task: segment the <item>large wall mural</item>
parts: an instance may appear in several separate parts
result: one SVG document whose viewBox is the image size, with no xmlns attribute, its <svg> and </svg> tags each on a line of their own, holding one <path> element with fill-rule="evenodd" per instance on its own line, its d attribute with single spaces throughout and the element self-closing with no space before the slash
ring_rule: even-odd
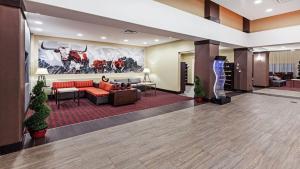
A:
<svg viewBox="0 0 300 169">
<path fill-rule="evenodd" d="M 125 48 L 106 46 L 98 46 L 82 45 L 65 43 L 54 41 L 39 41 L 39 58 L 38 60 L 40 68 L 47 68 L 50 75 L 51 74 L 77 74 L 100 73 L 117 73 L 142 72 L 144 67 L 144 49 L 138 48 Z"/>
</svg>

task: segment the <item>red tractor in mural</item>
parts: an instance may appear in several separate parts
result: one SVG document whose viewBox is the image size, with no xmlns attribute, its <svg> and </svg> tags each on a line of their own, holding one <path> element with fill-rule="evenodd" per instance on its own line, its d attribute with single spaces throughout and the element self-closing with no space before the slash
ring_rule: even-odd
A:
<svg viewBox="0 0 300 169">
<path fill-rule="evenodd" d="M 83 71 L 88 69 L 89 67 L 89 60 L 87 56 L 87 45 L 83 51 L 78 50 L 74 50 L 68 47 L 61 46 L 57 48 L 52 48 L 46 47 L 45 48 L 44 43 L 42 43 L 41 46 L 42 49 L 47 50 L 51 50 L 55 52 L 60 54 L 61 60 L 64 67 L 68 73 L 80 73 Z"/>
</svg>

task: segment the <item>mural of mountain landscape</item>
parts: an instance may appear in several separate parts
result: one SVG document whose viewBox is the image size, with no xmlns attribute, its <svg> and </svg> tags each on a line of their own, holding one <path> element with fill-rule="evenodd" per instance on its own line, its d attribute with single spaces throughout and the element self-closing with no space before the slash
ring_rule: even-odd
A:
<svg viewBox="0 0 300 169">
<path fill-rule="evenodd" d="M 96 46 L 84 45 L 72 44 L 54 41 L 39 41 L 39 56 L 38 60 L 40 68 L 47 68 L 50 75 L 51 74 L 78 74 L 101 73 L 125 73 L 134 72 L 138 73 L 143 71 L 144 67 L 144 49 L 140 48 L 125 48 L 106 46 Z"/>
</svg>

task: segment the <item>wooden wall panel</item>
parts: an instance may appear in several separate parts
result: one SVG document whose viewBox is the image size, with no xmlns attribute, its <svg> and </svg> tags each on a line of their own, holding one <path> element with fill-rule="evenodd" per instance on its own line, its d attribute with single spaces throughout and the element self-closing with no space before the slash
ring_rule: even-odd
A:
<svg viewBox="0 0 300 169">
<path fill-rule="evenodd" d="M 273 29 L 291 26 L 298 25 L 300 25 L 300 10 L 296 11 L 284 14 L 278 15 L 260 19 L 254 20 L 250 22 L 250 28 L 251 32 L 256 32 L 260 31 Z"/>
<path fill-rule="evenodd" d="M 155 0 L 157 1 L 173 7 L 183 11 L 191 13 L 199 16 L 204 17 L 204 0 Z"/>
<path fill-rule="evenodd" d="M 227 26 L 237 29 L 241 31 L 243 31 L 243 17 L 239 15 L 228 9 L 221 6 L 220 7 L 220 23 Z"/>
<path fill-rule="evenodd" d="M 22 127 L 23 123 L 24 107 L 24 69 L 25 52 L 24 37 L 24 21 L 21 10 L 17 8 L 6 6 L 0 6 L 0 20 L 1 24 L 6 26 L 0 26 L 0 48 L 1 52 L 0 73 L 0 118 L 0 147 L 6 145 L 18 143 L 22 141 L 23 128 Z"/>
</svg>

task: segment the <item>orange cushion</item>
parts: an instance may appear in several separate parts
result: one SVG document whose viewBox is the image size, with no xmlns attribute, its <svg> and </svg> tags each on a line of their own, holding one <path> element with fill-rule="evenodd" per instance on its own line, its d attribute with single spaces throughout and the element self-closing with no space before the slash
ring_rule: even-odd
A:
<svg viewBox="0 0 300 169">
<path fill-rule="evenodd" d="M 54 82 L 53 81 L 52 86 L 54 89 L 63 88 L 70 88 L 75 87 L 74 84 L 74 82 L 72 81 L 68 81 L 70 82 Z"/>
<path fill-rule="evenodd" d="M 113 88 L 113 84 L 112 84 L 105 82 L 100 82 L 99 87 L 99 88 L 107 91 L 111 91 Z"/>
<path fill-rule="evenodd" d="M 106 82 L 103 82 L 103 81 L 99 83 L 99 88 L 104 90 Z"/>
<path fill-rule="evenodd" d="M 75 81 L 74 84 L 75 82 L 75 87 L 78 88 L 89 87 L 93 87 L 93 81 L 91 80 L 87 80 L 89 81 Z"/>
<path fill-rule="evenodd" d="M 87 88 L 86 91 L 87 92 L 97 97 L 100 96 L 108 96 L 109 94 L 110 93 L 106 91 L 101 89 L 95 88 Z"/>
<path fill-rule="evenodd" d="M 105 86 L 104 90 L 108 91 L 108 92 L 112 90 L 114 86 L 112 85 L 114 84 L 106 83 Z"/>
</svg>

